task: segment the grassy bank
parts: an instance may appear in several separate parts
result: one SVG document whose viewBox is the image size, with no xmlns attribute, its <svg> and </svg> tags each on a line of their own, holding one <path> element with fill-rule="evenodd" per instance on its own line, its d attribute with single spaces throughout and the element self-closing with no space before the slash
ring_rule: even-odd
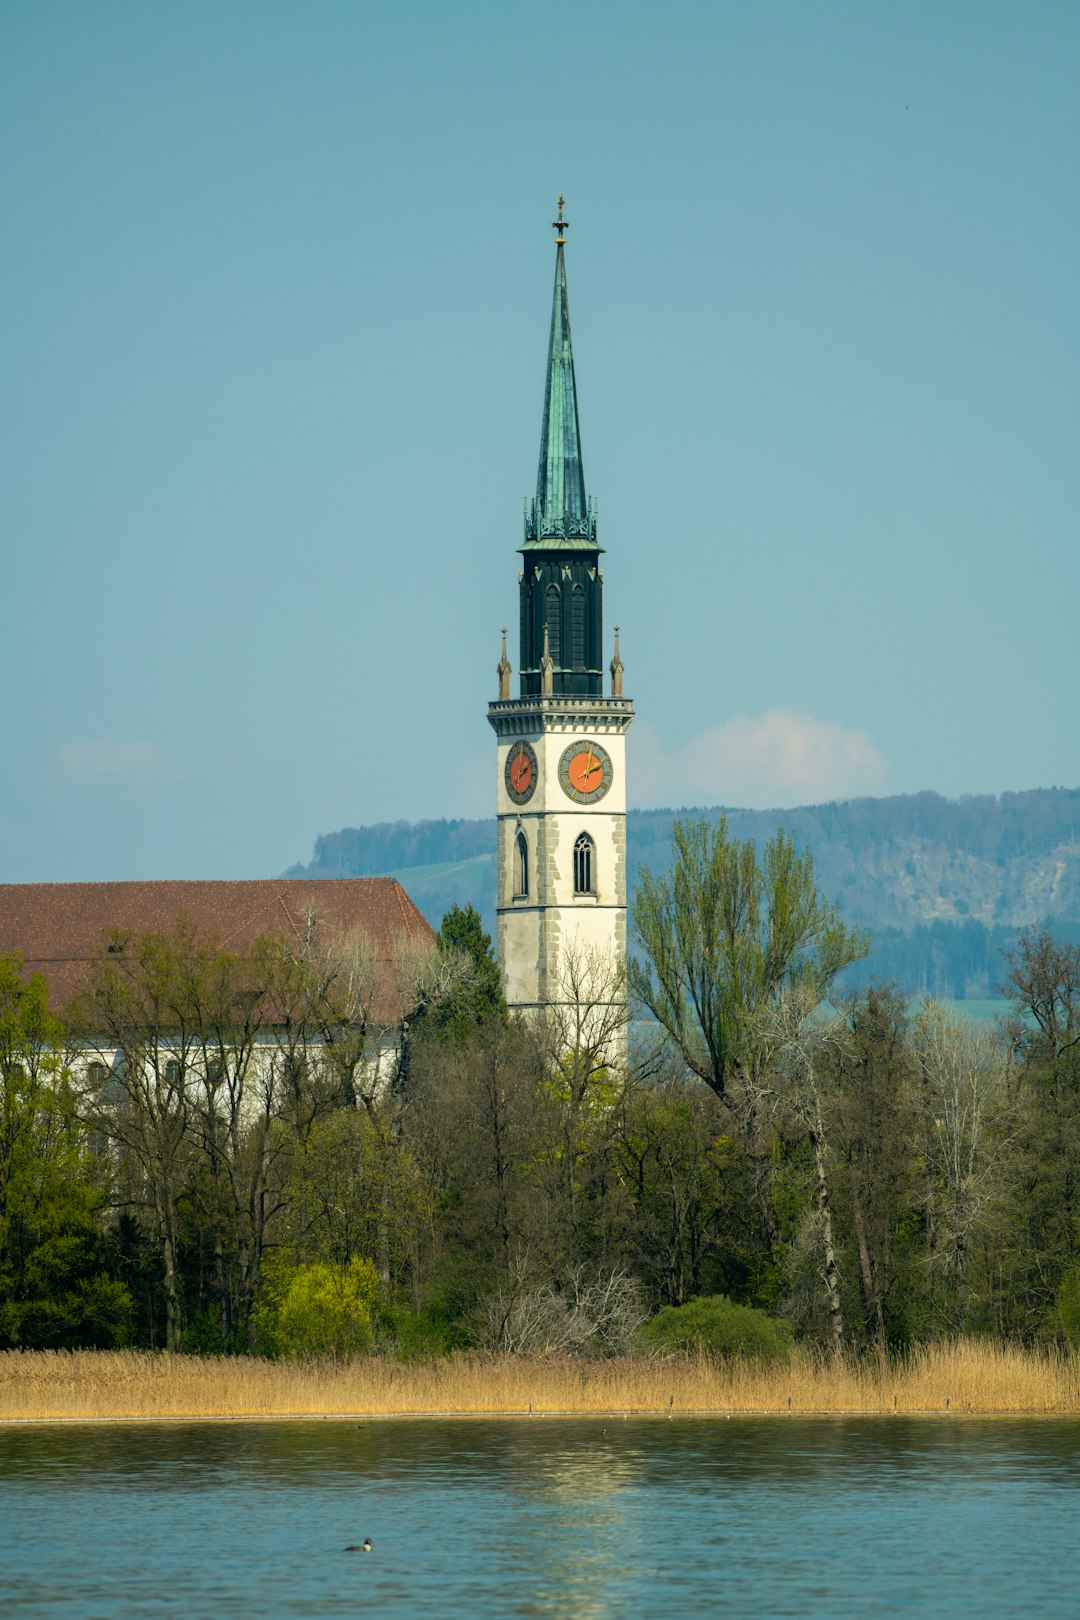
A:
<svg viewBox="0 0 1080 1620">
<path fill-rule="evenodd" d="M 584 1362 L 568 1358 L 537 1359 L 460 1355 L 424 1364 L 405 1365 L 382 1359 L 363 1359 L 350 1363 L 277 1363 L 245 1358 L 221 1360 L 140 1352 L 0 1352 L 0 1420 L 233 1418 L 274 1416 L 456 1414 L 478 1415 L 748 1413 L 1080 1413 L 1080 1357 L 968 1341 L 920 1350 L 885 1370 L 864 1362 L 831 1369 L 804 1355 L 787 1367 L 767 1368 L 744 1363 L 714 1364 L 701 1360 Z"/>
</svg>

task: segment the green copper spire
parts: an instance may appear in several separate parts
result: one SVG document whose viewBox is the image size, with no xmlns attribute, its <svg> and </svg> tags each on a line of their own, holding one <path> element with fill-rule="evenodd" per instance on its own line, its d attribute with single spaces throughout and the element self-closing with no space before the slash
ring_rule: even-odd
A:
<svg viewBox="0 0 1080 1620">
<path fill-rule="evenodd" d="M 538 545 L 552 539 L 595 545 L 596 525 L 595 510 L 586 497 L 581 452 L 577 399 L 569 316 L 564 251 L 564 233 L 568 223 L 563 218 L 563 198 L 559 197 L 559 219 L 555 222 L 557 250 L 554 294 L 536 497 L 526 517 L 526 544 Z"/>
</svg>

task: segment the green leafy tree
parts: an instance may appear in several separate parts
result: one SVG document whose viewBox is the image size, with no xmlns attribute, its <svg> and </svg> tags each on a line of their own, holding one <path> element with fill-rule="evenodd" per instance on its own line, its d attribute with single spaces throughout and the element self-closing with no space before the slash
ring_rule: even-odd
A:
<svg viewBox="0 0 1080 1620">
<path fill-rule="evenodd" d="M 837 1166 L 838 1206 L 854 1265 L 846 1269 L 857 1278 L 859 1311 L 864 1341 L 883 1359 L 888 1347 L 910 1339 L 913 1319 L 919 1314 L 917 1271 L 921 1258 L 922 1195 L 917 1148 L 920 1122 L 917 1108 L 916 1075 L 905 997 L 893 987 L 872 986 L 850 1001 L 828 1045 L 825 1063 L 831 1118 L 828 1135 Z"/>
<path fill-rule="evenodd" d="M 628 1084 L 618 1102 L 615 1162 L 627 1205 L 626 1240 L 634 1269 L 665 1304 L 680 1306 L 693 1296 L 718 1290 L 742 1292 L 753 1285 L 761 1256 L 744 1213 L 752 1198 L 745 1149 L 732 1137 L 730 1116 L 717 1099 L 686 1074 L 667 1072 Z"/>
<path fill-rule="evenodd" d="M 1018 1014 L 1010 1032 L 1019 1067 L 1018 1124 L 1010 1162 L 1010 1216 L 1002 1250 L 1003 1285 L 1000 1289 L 999 1319 L 1005 1330 L 1032 1337 L 1043 1328 L 1064 1278 L 1080 1263 L 1080 945 L 1058 942 L 1050 933 L 1030 931 L 1006 958 L 1010 970 L 1006 986 Z"/>
<path fill-rule="evenodd" d="M 321 1261 L 293 1267 L 267 1267 L 265 1295 L 256 1312 L 256 1328 L 262 1347 L 285 1358 L 323 1357 L 342 1360 L 374 1349 L 373 1313 L 379 1297 L 379 1279 L 372 1260 L 355 1256 L 346 1266 L 334 1266 Z"/>
<path fill-rule="evenodd" d="M 0 956 L 0 1347 L 52 1348 L 101 1347 L 126 1342 L 133 1307 L 127 1290 L 113 1273 L 113 1259 L 98 1216 L 106 1194 L 101 1163 L 93 1157 L 77 1111 L 65 1062 L 61 1026 L 49 1012 L 45 982 L 38 973 L 25 982 L 18 956 Z"/>
<path fill-rule="evenodd" d="M 690 1069 L 728 1103 L 734 1091 L 761 1081 L 769 1044 L 762 1036 L 762 1012 L 783 993 L 798 992 L 814 1004 L 824 999 L 841 971 L 868 952 L 868 937 L 843 925 L 837 909 L 819 896 L 811 854 L 799 852 L 782 829 L 767 843 L 760 861 L 753 841 L 730 836 L 723 816 L 717 826 L 676 820 L 672 829 L 672 867 L 665 877 L 641 869 L 633 920 L 634 938 L 640 955 L 629 963 L 631 988 L 673 1043 Z"/>
<path fill-rule="evenodd" d="M 287 1220 L 289 1249 L 300 1259 L 325 1261 L 342 1268 L 358 1257 L 373 1257 L 384 1285 L 403 1286 L 409 1278 L 419 1235 L 430 1223 L 430 1198 L 408 1146 L 386 1112 L 355 1107 L 336 1109 L 316 1124 L 295 1163 L 289 1189 L 291 1204 Z"/>
</svg>

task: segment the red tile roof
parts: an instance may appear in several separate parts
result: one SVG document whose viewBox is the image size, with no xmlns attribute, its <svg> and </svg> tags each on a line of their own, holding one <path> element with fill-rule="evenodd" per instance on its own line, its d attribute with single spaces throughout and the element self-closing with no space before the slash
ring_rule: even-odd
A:
<svg viewBox="0 0 1080 1620">
<path fill-rule="evenodd" d="M 434 931 L 395 879 L 385 877 L 323 880 L 181 881 L 21 884 L 0 885 L 0 953 L 21 952 L 27 973 L 40 970 L 48 983 L 51 1007 L 59 1012 L 68 1006 L 106 955 L 107 937 L 113 931 L 136 934 L 170 931 L 186 917 L 202 935 L 235 952 L 264 935 L 290 935 L 300 940 L 311 915 L 334 932 L 359 930 L 374 939 L 380 958 L 389 965 L 401 941 L 434 941 Z"/>
</svg>

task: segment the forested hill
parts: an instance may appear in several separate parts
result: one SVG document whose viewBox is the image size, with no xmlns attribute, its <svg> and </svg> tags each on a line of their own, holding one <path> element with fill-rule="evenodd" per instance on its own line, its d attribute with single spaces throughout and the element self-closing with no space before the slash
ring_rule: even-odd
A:
<svg viewBox="0 0 1080 1620">
<path fill-rule="evenodd" d="M 659 870 L 667 864 L 671 823 L 675 815 L 717 818 L 725 812 L 733 834 L 762 843 L 781 826 L 813 854 L 822 890 L 841 905 L 848 920 L 871 929 L 875 948 L 865 972 L 896 978 L 911 989 L 960 996 L 987 996 L 1001 975 L 1000 952 L 1024 927 L 1047 924 L 1063 937 L 1080 937 L 1080 789 L 1053 788 L 949 800 L 931 792 L 769 811 L 704 809 L 631 811 L 627 817 L 631 883 L 640 864 Z M 291 868 L 289 876 L 396 875 L 435 925 L 451 902 L 475 904 L 493 929 L 495 897 L 494 819 L 385 823 L 320 835 L 310 864 Z"/>
</svg>

